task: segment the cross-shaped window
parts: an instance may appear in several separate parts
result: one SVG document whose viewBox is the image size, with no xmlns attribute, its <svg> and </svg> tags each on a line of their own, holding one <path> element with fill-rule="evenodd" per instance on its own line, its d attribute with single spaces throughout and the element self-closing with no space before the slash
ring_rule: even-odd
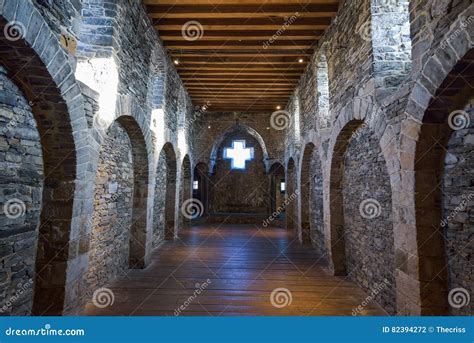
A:
<svg viewBox="0 0 474 343">
<path fill-rule="evenodd" d="M 246 165 L 246 161 L 252 160 L 254 156 L 254 148 L 246 148 L 246 144 L 245 140 L 236 140 L 232 142 L 232 148 L 224 148 L 224 158 L 231 159 L 231 169 L 245 169 Z"/>
</svg>

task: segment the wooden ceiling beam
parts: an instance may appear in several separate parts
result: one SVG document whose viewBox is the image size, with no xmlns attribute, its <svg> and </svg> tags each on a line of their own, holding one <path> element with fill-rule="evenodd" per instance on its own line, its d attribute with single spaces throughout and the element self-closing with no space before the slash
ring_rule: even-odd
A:
<svg viewBox="0 0 474 343">
<path fill-rule="evenodd" d="M 195 6 L 208 5 L 213 3 L 209 0 L 142 0 L 145 5 L 191 5 Z M 313 4 L 321 5 L 324 4 L 338 4 L 339 0 L 265 0 L 265 4 L 270 5 L 286 5 L 290 4 L 303 6 Z M 263 1 L 259 0 L 220 0 L 215 2 L 216 5 L 261 5 Z"/>
<path fill-rule="evenodd" d="M 277 104 L 282 106 L 287 102 L 312 56 L 320 38 L 331 23 L 339 8 L 340 0 L 185 0 L 143 0 L 150 18 L 174 63 L 177 70 L 195 104 L 205 104 L 209 101 L 214 101 L 211 111 L 230 111 L 263 112 L 274 111 Z M 182 30 L 187 28 L 185 24 L 193 20 L 198 22 L 198 39 L 191 40 L 184 36 Z"/>
<path fill-rule="evenodd" d="M 251 4 L 224 4 L 220 3 L 215 5 L 204 4 L 206 5 L 183 5 L 180 0 L 180 4 L 168 5 L 159 4 L 157 5 L 147 5 L 147 11 L 151 18 L 198 18 L 202 16 L 207 16 L 218 17 L 222 16 L 227 17 L 231 16 L 234 17 L 247 18 L 253 15 L 280 16 L 289 17 L 298 13 L 298 16 L 316 17 L 331 16 L 335 15 L 338 9 L 338 4 L 291 4 L 287 3 L 283 4 L 270 4 L 266 3 L 257 5 Z"/>
</svg>

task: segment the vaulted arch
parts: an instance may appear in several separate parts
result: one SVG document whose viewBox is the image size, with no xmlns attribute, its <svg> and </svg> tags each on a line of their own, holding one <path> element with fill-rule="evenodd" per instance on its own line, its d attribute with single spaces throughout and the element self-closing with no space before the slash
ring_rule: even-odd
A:
<svg viewBox="0 0 474 343">
<path fill-rule="evenodd" d="M 230 135 L 237 132 L 240 132 L 248 134 L 254 138 L 259 144 L 262 150 L 263 154 L 263 162 L 268 172 L 270 165 L 269 167 L 270 160 L 266 146 L 266 145 L 261 135 L 254 129 L 244 124 L 239 123 L 229 128 L 219 135 L 215 140 L 212 147 L 210 158 L 210 171 L 212 174 L 215 170 L 216 163 L 218 158 L 218 151 L 221 146 L 223 141 Z"/>
</svg>

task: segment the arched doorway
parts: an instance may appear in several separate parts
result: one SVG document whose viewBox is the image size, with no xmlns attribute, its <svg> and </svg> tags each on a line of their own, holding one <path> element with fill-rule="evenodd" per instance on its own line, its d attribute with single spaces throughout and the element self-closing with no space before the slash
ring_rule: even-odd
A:
<svg viewBox="0 0 474 343">
<path fill-rule="evenodd" d="M 415 154 L 415 205 L 422 314 L 433 315 L 441 315 L 449 313 L 455 315 L 471 315 L 474 307 L 472 302 L 467 301 L 468 296 L 472 294 L 472 262 L 473 250 L 472 246 L 474 209 L 471 205 L 474 198 L 474 174 L 473 167 L 474 157 L 472 153 L 474 132 L 474 50 L 470 49 L 455 65 L 438 88 L 424 113 Z"/>
<path fill-rule="evenodd" d="M 209 176 L 209 170 L 207 164 L 200 162 L 202 163 L 198 163 L 194 169 L 193 184 L 193 198 L 198 200 L 202 205 L 203 210 L 202 217 L 207 216 L 208 212 L 208 198 Z"/>
<path fill-rule="evenodd" d="M 311 168 L 311 164 L 313 159 L 314 147 L 314 143 L 308 143 L 305 147 L 301 164 L 300 192 L 301 210 L 300 216 L 301 238 L 303 243 L 311 243 L 312 239 L 311 234 L 311 211 L 310 207 L 311 199 L 311 191 L 313 179 L 312 174 Z"/>
<path fill-rule="evenodd" d="M 296 201 L 298 192 L 297 187 L 297 178 L 295 162 L 292 157 L 290 158 L 287 165 L 286 178 L 286 192 L 285 197 L 286 209 L 285 213 L 286 225 L 287 229 L 294 231 L 297 235 L 297 217 L 296 208 L 297 210 Z"/>
<path fill-rule="evenodd" d="M 74 209 L 74 195 L 78 179 L 76 153 L 78 149 L 73 134 L 73 125 L 85 125 L 85 118 L 80 118 L 81 110 L 75 111 L 73 124 L 69 98 L 63 97 L 68 87 L 73 92 L 78 90 L 73 77 L 66 80 L 67 75 L 59 72 L 60 63 L 51 63 L 54 58 L 67 60 L 58 42 L 52 38 L 48 40 L 49 46 L 48 54 L 41 54 L 31 47 L 38 33 L 28 31 L 29 34 L 15 39 L 8 39 L 7 35 L 0 35 L 0 49 L 9 53 L 0 55 L 0 78 L 4 81 L 0 103 L 2 111 L 2 144 L 7 153 L 3 161 L 9 165 L 1 168 L 9 173 L 3 176 L 7 191 L 2 201 L 2 208 L 11 216 L 2 228 L 4 233 L 0 241 L 14 242 L 17 250 L 3 249 L 0 258 L 3 259 L 14 253 L 19 262 L 14 266 L 6 267 L 7 277 L 2 283 L 2 293 L 6 295 L 0 303 L 0 307 L 18 291 L 19 287 L 24 288 L 22 299 L 8 306 L 8 313 L 15 314 L 62 315 L 66 300 L 67 269 L 69 257 L 69 242 L 71 231 L 77 229 L 78 224 L 72 221 Z M 48 32 L 48 27 L 37 11 L 25 4 L 22 8 L 32 14 L 30 22 L 43 26 L 42 34 L 55 36 Z M 0 32 L 7 32 L 4 27 L 16 17 L 10 7 L 0 18 Z M 26 29 L 29 23 L 22 23 Z"/>
<path fill-rule="evenodd" d="M 373 298 L 390 314 L 396 314 L 395 261 L 395 256 L 392 211 L 392 199 L 390 179 L 384 156 L 378 138 L 368 125 L 359 120 L 352 120 L 347 123 L 338 134 L 332 154 L 330 182 L 330 220 L 332 257 L 334 272 L 340 275 L 347 275 L 368 293 L 377 288 L 377 293 Z"/>
<path fill-rule="evenodd" d="M 130 268 L 143 268 L 145 263 L 146 229 L 148 182 L 148 163 L 145 140 L 140 128 L 134 119 L 128 116 L 121 116 L 110 126 L 102 143 L 97 170 L 95 189 L 93 221 L 89 249 L 89 262 L 87 276 L 87 283 L 92 292 L 122 275 Z"/>
<path fill-rule="evenodd" d="M 180 192 L 179 211 L 179 215 L 180 221 L 178 229 L 178 234 L 181 229 L 185 227 L 191 218 L 186 209 L 190 199 L 192 199 L 191 184 L 192 179 L 191 170 L 191 164 L 190 159 L 188 155 L 186 155 L 183 160 L 181 168 Z"/>
<path fill-rule="evenodd" d="M 268 196 L 269 180 L 266 174 L 266 151 L 255 136 L 244 126 L 238 126 L 227 132 L 220 142 L 219 146 L 215 146 L 214 155 L 215 171 L 210 177 L 209 198 L 209 210 L 212 215 L 219 216 L 226 216 L 232 219 L 237 218 L 242 221 L 246 218 L 267 217 L 270 211 L 270 200 Z"/>
<path fill-rule="evenodd" d="M 154 209 L 153 248 L 155 248 L 164 240 L 172 240 L 175 236 L 175 212 L 176 190 L 177 164 L 174 149 L 171 143 L 166 143 L 163 147 L 159 155 L 156 172 L 156 179 Z"/>
</svg>

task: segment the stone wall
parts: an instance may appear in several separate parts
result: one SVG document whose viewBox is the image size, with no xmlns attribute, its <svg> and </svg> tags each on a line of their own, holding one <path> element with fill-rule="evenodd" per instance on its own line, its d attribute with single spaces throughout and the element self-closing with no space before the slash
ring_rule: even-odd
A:
<svg viewBox="0 0 474 343">
<path fill-rule="evenodd" d="M 159 157 L 156 170 L 155 192 L 153 214 L 153 242 L 152 244 L 155 249 L 164 239 L 165 237 L 165 212 L 166 196 L 167 174 L 167 170 L 166 155 L 164 151 L 162 151 Z"/>
<path fill-rule="evenodd" d="M 392 208 L 390 182 L 384 157 L 377 140 L 368 127 L 359 129 L 348 145 L 344 163 L 343 188 L 344 237 L 345 243 L 346 270 L 349 277 L 362 287 L 369 294 L 378 289 L 383 288 L 374 298 L 389 314 L 396 314 L 395 277 L 394 279 L 395 264 Z"/>
<path fill-rule="evenodd" d="M 311 241 L 317 252 L 321 256 L 325 259 L 328 259 L 328 253 L 326 245 L 326 239 L 324 229 L 324 211 L 323 200 L 324 202 L 323 193 L 323 178 L 320 157 L 314 150 L 310 166 L 312 181 L 311 179 L 310 196 L 309 204 L 310 208 Z"/>
<path fill-rule="evenodd" d="M 133 188 L 134 180 L 131 142 L 126 132 L 118 123 L 114 123 L 109 129 L 107 137 L 102 145 L 98 167 L 95 187 L 93 223 L 89 249 L 89 264 L 88 273 L 86 277 L 91 293 L 116 278 L 125 274 L 129 267 L 129 256 L 130 228 L 132 217 Z"/>
<path fill-rule="evenodd" d="M 7 190 L 25 202 L 26 214 L 12 222 L 2 214 L 2 238 L 0 259 L 3 269 L 1 294 L 14 295 L 21 279 L 22 286 L 33 276 L 35 243 L 30 233 L 38 227 L 41 202 L 45 209 L 36 263 L 42 273 L 35 286 L 39 305 L 37 313 L 49 307 L 48 314 L 78 314 L 88 296 L 80 286 L 87 273 L 96 180 L 101 150 L 108 140 L 102 135 L 118 116 L 127 116 L 137 123 L 145 142 L 149 176 L 149 200 L 144 209 L 148 216 L 140 231 L 150 232 L 164 220 L 154 210 L 163 208 L 163 163 L 159 162 L 161 148 L 168 143 L 177 157 L 176 166 L 188 152 L 193 166 L 204 161 L 209 167 L 212 143 L 238 121 L 254 129 L 264 140 L 269 156 L 269 163 L 295 161 L 288 186 L 299 185 L 302 150 L 307 143 L 312 142 L 321 162 L 321 175 L 311 195 L 311 204 L 318 204 L 323 196 L 324 232 L 317 229 L 322 218 L 313 217 L 312 232 L 315 242 L 324 239 L 327 252 L 332 255 L 334 234 L 331 224 L 336 221 L 331 211 L 332 162 L 355 165 L 346 170 L 346 187 L 358 186 L 352 179 L 361 175 L 357 161 L 371 159 L 369 166 L 385 163 L 388 174 L 377 182 L 384 190 L 390 177 L 391 199 L 381 201 L 382 213 L 391 213 L 393 220 L 395 265 L 389 292 L 396 292 L 397 314 L 433 314 L 420 295 L 432 278 L 431 256 L 417 239 L 433 231 L 421 231 L 422 221 L 416 212 L 415 154 L 424 113 L 442 81 L 473 45 L 474 8 L 471 0 L 410 1 L 411 68 L 406 53 L 397 49 L 407 47 L 406 23 L 401 15 L 378 22 L 384 29 L 389 22 L 399 29 L 396 42 L 386 45 L 374 31 L 374 14 L 390 15 L 391 11 L 377 12 L 377 1 L 347 0 L 342 3 L 337 18 L 321 39 L 319 45 L 286 108 L 290 113 L 286 130 L 279 130 L 271 126 L 271 113 L 212 113 L 212 103 L 206 113 L 196 116 L 187 94 L 180 97 L 182 83 L 139 1 L 86 0 L 82 1 L 0 0 L 0 33 L 9 21 L 16 20 L 24 24 L 27 34 L 15 44 L 0 35 L 0 63 L 6 66 L 14 84 L 26 91 L 21 97 L 14 86 L 2 76 L 1 108 L 0 163 L 9 167 L 2 168 L 2 182 Z M 468 188 L 472 159 L 469 154 L 471 134 L 460 130 L 451 137 L 445 164 L 443 215 L 455 208 Z M 462 272 L 473 254 L 459 251 L 459 242 L 467 239 L 472 222 L 471 203 L 446 226 L 446 249 L 450 264 L 448 288 L 459 287 L 469 288 L 469 273 Z M 349 147 L 347 159 L 342 160 L 338 140 L 347 140 L 345 127 L 353 120 L 363 121 L 373 134 L 370 138 L 361 133 L 362 144 Z M 155 88 L 164 93 L 161 106 L 150 99 L 152 79 L 161 73 L 164 85 Z M 31 306 L 31 292 L 14 304 L 12 314 L 28 313 Z M 185 107 L 187 122 L 179 147 L 177 128 L 178 113 Z M 393 294 L 383 293 L 378 301 L 393 313 Z M 79 40 L 77 52 L 64 43 L 64 32 Z M 318 72 L 326 67 L 327 62 L 328 93 L 319 91 L 325 83 Z M 444 299 L 448 290 L 437 286 L 429 289 L 436 297 Z M 13 115 L 23 126 L 3 131 Z M 385 73 L 390 65 L 399 68 L 395 80 Z M 359 243 L 370 247 L 381 245 L 373 237 Z M 328 97 L 329 121 L 323 121 L 326 109 L 322 105 Z M 345 199 L 359 195 L 344 188 Z M 180 171 L 175 166 L 173 180 L 181 180 Z M 366 275 L 373 284 L 381 275 Z M 402 62 L 391 65 L 393 56 L 401 57 Z M 355 212 L 356 202 L 343 205 Z M 290 207 L 292 221 L 297 219 L 296 210 Z M 396 46 L 395 56 L 385 49 Z M 148 257 L 153 243 L 146 242 Z M 46 178 L 41 192 L 43 167 Z M 40 147 L 36 126 L 43 139 Z M 294 122 L 298 107 L 300 123 Z M 313 213 L 321 213 L 321 207 L 312 208 Z M 173 205 L 171 218 L 178 217 Z M 90 91 L 82 87 L 78 79 L 83 81 Z M 298 231 L 298 222 L 289 224 Z M 391 86 L 388 93 L 380 86 Z M 406 0 L 400 8 L 406 12 Z M 454 314 L 469 312 L 464 308 Z M 154 246 L 163 238 L 157 237 Z M 25 98 L 31 101 L 29 109 Z"/>
<path fill-rule="evenodd" d="M 453 132 L 448 142 L 444 165 L 444 170 L 442 190 L 442 224 L 446 237 L 446 247 L 449 287 L 450 289 L 463 288 L 472 292 L 474 270 L 472 262 L 474 250 L 472 244 L 474 232 L 472 228 L 474 227 L 474 160 L 472 156 L 474 145 L 474 101 L 472 98 L 470 102 L 463 110 L 470 115 L 470 125 L 463 129 Z M 472 315 L 474 307 L 472 301 L 469 305 L 458 309 L 451 310 L 454 315 Z"/>
<path fill-rule="evenodd" d="M 433 306 L 433 298 L 447 300 L 447 292 L 455 285 L 440 286 L 431 282 L 436 274 L 431 264 L 439 262 L 428 251 L 424 251 L 420 237 L 428 237 L 429 232 L 422 232 L 423 218 L 417 218 L 416 206 L 413 202 L 415 185 L 413 176 L 418 135 L 423 114 L 431 100 L 435 98 L 436 88 L 472 45 L 472 32 L 474 17 L 472 1 L 394 1 L 343 1 L 333 23 L 323 36 L 306 70 L 286 107 L 289 119 L 285 134 L 285 162 L 293 158 L 301 169 L 305 144 L 313 143 L 321 162 L 322 176 L 320 182 L 322 189 L 324 220 L 323 236 L 329 253 L 331 269 L 337 264 L 339 258 L 335 255 L 340 213 L 334 212 L 334 189 L 339 188 L 336 171 L 349 160 L 340 160 L 344 151 L 337 150 L 351 139 L 350 123 L 357 119 L 373 132 L 370 145 L 362 144 L 350 148 L 351 156 L 365 157 L 386 165 L 386 174 L 378 188 L 383 187 L 385 195 L 381 205 L 390 216 L 385 218 L 384 223 L 393 219 L 393 238 L 381 242 L 368 239 L 357 241 L 359 246 L 385 246 L 388 241 L 394 241 L 390 255 L 393 259 L 389 285 L 377 300 L 391 313 L 408 314 L 445 314 L 448 304 Z M 449 208 L 455 207 L 461 194 L 453 192 L 451 200 L 444 200 Z M 354 181 L 341 189 L 348 197 L 359 181 Z M 380 281 L 386 275 L 366 275 L 359 278 L 359 284 L 364 279 Z M 329 95 L 324 90 L 324 77 L 327 68 Z M 432 294 L 420 299 L 421 288 Z M 456 283 L 466 285 L 469 280 L 465 276 Z M 329 115 L 323 105 L 328 96 Z M 464 230 L 457 234 L 464 239 L 468 233 Z M 318 203 L 313 192 L 311 196 L 312 204 Z M 297 230 L 300 236 L 302 228 L 299 221 Z M 438 111 L 441 102 L 433 102 Z M 449 111 L 444 114 L 444 121 L 448 119 Z M 300 120 L 299 126 L 294 122 L 298 116 Z M 300 135 L 296 134 L 297 126 L 301 129 Z M 355 178 L 363 174 L 349 174 Z M 464 182 L 469 182 L 469 177 L 463 177 Z M 324 125 L 326 116 L 331 119 Z M 466 68 L 465 62 L 458 68 Z"/>
<path fill-rule="evenodd" d="M 237 132 L 226 137 L 219 148 L 215 173 L 210 177 L 210 186 L 209 209 L 210 213 L 247 213 L 268 215 L 270 212 L 270 181 L 265 171 L 262 149 L 255 138 L 245 133 Z M 250 161 L 247 160 L 245 170 L 236 170 L 231 168 L 231 160 L 223 158 L 224 149 L 232 146 L 233 140 L 244 140 L 246 143 L 246 148 L 253 148 L 254 152 L 254 158 Z"/>
<path fill-rule="evenodd" d="M 238 113 L 220 113 L 212 112 L 212 103 L 209 107 L 209 112 L 204 112 L 194 116 L 195 120 L 193 122 L 194 140 L 192 146 L 192 154 L 196 161 L 202 161 L 209 165 L 211 152 L 214 143 L 219 136 L 238 123 L 249 126 L 257 132 L 262 138 L 265 143 L 270 159 L 283 162 L 285 147 L 284 142 L 284 131 L 272 129 L 271 122 L 271 114 L 265 113 L 254 114 Z"/>
<path fill-rule="evenodd" d="M 42 148 L 36 122 L 31 111 L 31 107 L 21 92 L 5 74 L 5 70 L 0 66 L 0 206 L 0 315 L 27 315 L 32 311 L 36 253 L 42 201 L 43 181 L 44 177 L 43 168 Z"/>
</svg>

